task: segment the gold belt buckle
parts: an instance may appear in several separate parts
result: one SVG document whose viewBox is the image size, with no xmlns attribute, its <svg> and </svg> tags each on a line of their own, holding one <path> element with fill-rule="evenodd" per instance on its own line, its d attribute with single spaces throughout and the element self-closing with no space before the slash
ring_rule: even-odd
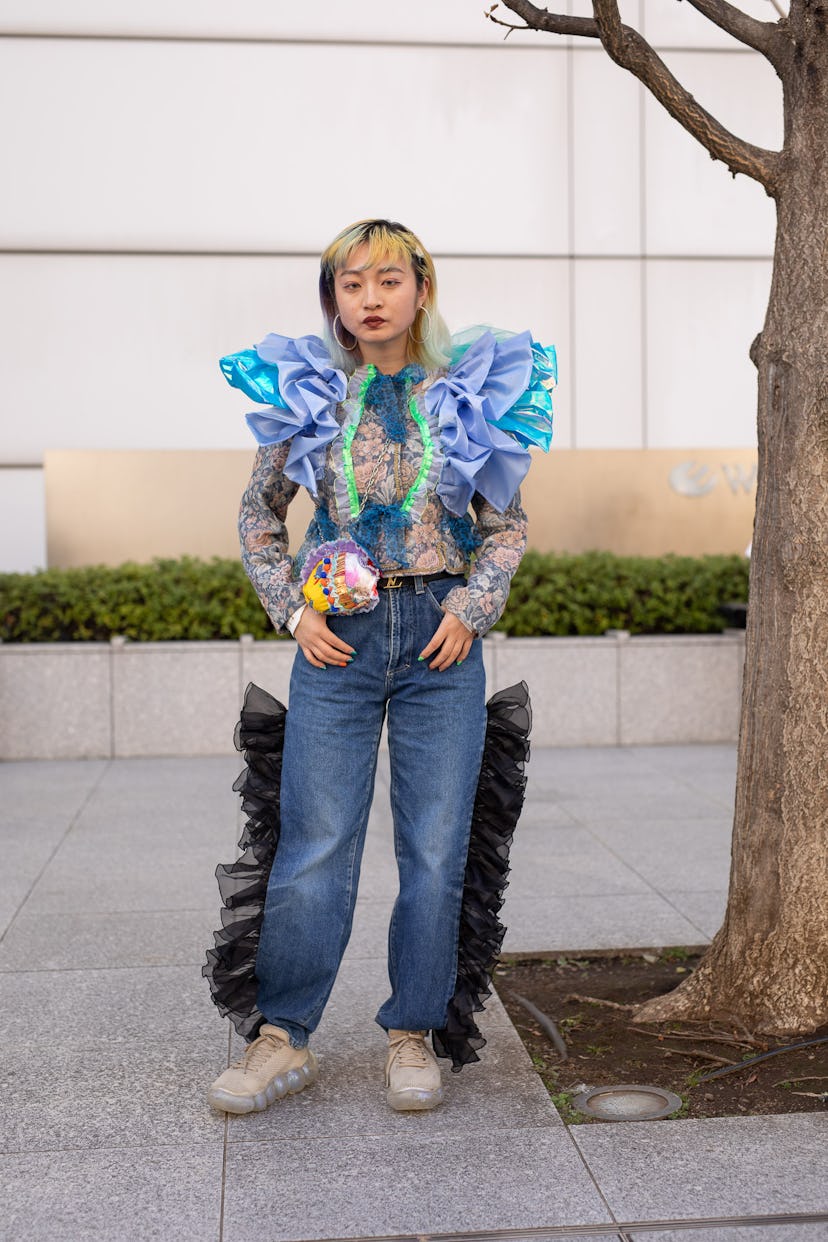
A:
<svg viewBox="0 0 828 1242">
<path fill-rule="evenodd" d="M 402 575 L 392 575 L 385 578 L 385 589 L 395 589 L 400 587 L 402 580 Z"/>
</svg>

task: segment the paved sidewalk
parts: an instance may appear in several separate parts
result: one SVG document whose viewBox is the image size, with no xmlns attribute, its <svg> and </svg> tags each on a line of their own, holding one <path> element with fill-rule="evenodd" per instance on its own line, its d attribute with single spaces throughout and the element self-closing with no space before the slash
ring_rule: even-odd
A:
<svg viewBox="0 0 828 1242">
<path fill-rule="evenodd" d="M 236 797 L 230 789 L 241 761 L 219 758 L 16 763 L 0 766 L 5 866 L 0 880 L 0 1031 L 3 1071 L 0 1239 L 235 1242 L 420 1235 L 535 1229 L 543 1236 L 744 1242 L 813 1242 L 828 1238 L 827 1118 L 815 1115 L 564 1127 L 496 997 L 486 1011 L 483 1062 L 447 1078 L 447 1102 L 432 1114 L 394 1114 L 385 1107 L 382 1084 L 383 1038 L 371 1019 L 385 992 L 384 943 L 395 878 L 383 765 L 366 850 L 356 927 L 336 989 L 315 1041 L 323 1073 L 315 1087 L 260 1114 L 225 1120 L 205 1105 L 205 1088 L 239 1046 L 212 1006 L 200 969 L 219 910 L 214 865 L 233 856 L 238 831 Z M 732 747 L 533 750 L 527 808 L 517 834 L 505 916 L 511 952 L 701 944 L 715 932 L 725 902 L 735 757 Z M 823 1220 L 772 1223 L 761 1218 L 821 1214 Z"/>
</svg>

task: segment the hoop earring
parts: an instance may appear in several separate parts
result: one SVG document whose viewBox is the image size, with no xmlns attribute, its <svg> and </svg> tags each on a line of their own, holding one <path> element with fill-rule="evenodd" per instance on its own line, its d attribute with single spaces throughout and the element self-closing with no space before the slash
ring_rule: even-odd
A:
<svg viewBox="0 0 828 1242">
<path fill-rule="evenodd" d="M 344 352 L 352 352 L 357 348 L 358 342 L 356 338 L 351 346 L 346 345 L 339 339 L 336 328 L 337 320 L 341 321 L 339 314 L 337 313 L 334 318 L 332 325 L 332 334 L 337 344 Z"/>
<path fill-rule="evenodd" d="M 421 339 L 417 339 L 412 332 L 410 326 L 408 330 L 409 335 L 413 343 L 420 346 L 425 344 L 431 339 L 432 333 L 432 321 L 430 313 L 427 306 L 423 305 L 418 309 L 427 316 L 428 324 L 426 333 Z"/>
</svg>

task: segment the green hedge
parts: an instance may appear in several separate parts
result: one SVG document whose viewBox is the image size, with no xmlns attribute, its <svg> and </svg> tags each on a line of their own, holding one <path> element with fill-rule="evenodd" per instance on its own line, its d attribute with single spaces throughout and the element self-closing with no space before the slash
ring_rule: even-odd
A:
<svg viewBox="0 0 828 1242">
<path fill-rule="evenodd" d="M 0 574 L 0 638 L 6 642 L 105 641 L 115 634 L 142 641 L 233 639 L 246 632 L 261 638 L 276 636 L 238 561 L 216 558 L 207 562 L 188 557 L 177 560 L 157 560 L 150 564 L 126 563 L 117 567 L 96 566 L 64 570 L 51 569 L 29 574 Z"/>
<path fill-rule="evenodd" d="M 610 629 L 624 629 L 636 634 L 721 632 L 727 623 L 718 609 L 720 604 L 747 600 L 749 562 L 741 556 L 708 556 L 699 558 L 672 556 L 656 558 L 618 556 L 599 551 L 575 555 L 553 555 L 528 551 L 514 579 L 507 609 L 496 628 L 514 636 L 551 635 L 599 635 Z"/>
<path fill-rule="evenodd" d="M 0 574 L 0 639 L 5 642 L 107 641 L 113 634 L 144 641 L 234 639 L 247 632 L 258 639 L 276 637 L 238 561 L 215 558 L 208 562 L 186 558 L 120 566 L 41 571 L 33 574 Z M 612 627 L 639 633 L 701 633 L 722 631 L 726 622 L 717 610 L 720 603 L 747 598 L 748 563 L 738 556 L 637 558 L 594 552 L 581 555 L 552 555 L 528 552 L 515 577 L 507 610 L 497 627 L 511 635 L 597 635 Z"/>
</svg>

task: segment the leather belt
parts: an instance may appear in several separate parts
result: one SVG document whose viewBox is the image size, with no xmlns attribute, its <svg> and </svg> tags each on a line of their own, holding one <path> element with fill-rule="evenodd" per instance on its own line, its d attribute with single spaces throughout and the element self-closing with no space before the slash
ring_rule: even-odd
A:
<svg viewBox="0 0 828 1242">
<path fill-rule="evenodd" d="M 399 574 L 380 577 L 377 584 L 380 589 L 395 589 L 405 586 L 415 586 L 418 582 L 422 584 L 442 579 L 453 578 L 465 581 L 464 574 L 453 573 L 449 571 L 441 571 L 436 573 L 426 574 Z"/>
</svg>

